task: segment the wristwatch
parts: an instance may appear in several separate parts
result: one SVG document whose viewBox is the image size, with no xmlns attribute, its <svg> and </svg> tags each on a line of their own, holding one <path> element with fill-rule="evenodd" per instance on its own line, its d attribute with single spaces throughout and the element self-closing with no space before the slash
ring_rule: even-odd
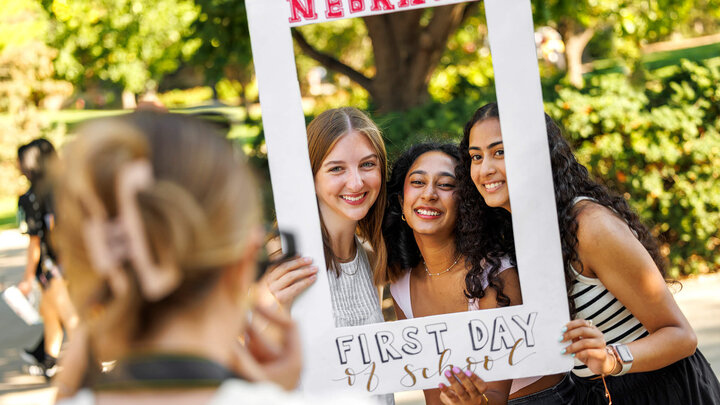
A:
<svg viewBox="0 0 720 405">
<path fill-rule="evenodd" d="M 634 359 L 627 345 L 623 344 L 613 344 L 609 345 L 618 361 L 622 366 L 621 370 L 612 376 L 620 376 L 625 374 L 631 369 L 632 365 Z"/>
</svg>

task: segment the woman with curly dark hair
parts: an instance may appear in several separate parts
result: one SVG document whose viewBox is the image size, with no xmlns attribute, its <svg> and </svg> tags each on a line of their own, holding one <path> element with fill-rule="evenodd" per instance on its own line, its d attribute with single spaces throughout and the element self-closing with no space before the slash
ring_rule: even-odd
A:
<svg viewBox="0 0 720 405">
<path fill-rule="evenodd" d="M 388 277 L 397 315 L 402 319 L 519 304 L 521 300 L 517 273 L 506 258 L 494 257 L 491 280 L 470 272 L 470 259 L 458 249 L 456 243 L 456 224 L 462 222 L 457 210 L 455 167 L 459 162 L 457 146 L 449 144 L 423 143 L 412 147 L 399 157 L 393 166 L 388 184 L 388 203 L 383 224 L 383 233 L 388 253 Z M 467 375 L 456 367 L 446 373 L 451 386 L 463 383 L 471 386 L 483 405 L 489 401 L 494 404 L 505 403 L 511 382 L 505 381 L 486 383 L 471 373 Z M 426 404 L 450 403 L 459 399 L 442 383 L 440 389 L 425 390 Z M 472 300 L 466 291 L 479 292 Z"/>
<path fill-rule="evenodd" d="M 573 320 L 562 329 L 561 341 L 570 343 L 562 352 L 574 357 L 576 363 L 572 373 L 578 404 L 606 404 L 610 394 L 615 404 L 683 403 L 702 404 L 720 404 L 720 385 L 702 354 L 696 350 L 697 337 L 666 286 L 665 265 L 656 241 L 625 200 L 590 178 L 588 170 L 577 161 L 556 123 L 546 114 L 546 121 L 569 304 Z M 466 126 L 460 146 L 462 160 L 457 172 L 461 199 L 460 214 L 466 218 L 459 230 L 459 235 L 483 233 L 476 252 L 486 258 L 513 253 L 510 220 L 511 205 L 506 181 L 503 144 L 497 104 L 491 103 L 477 110 Z"/>
</svg>

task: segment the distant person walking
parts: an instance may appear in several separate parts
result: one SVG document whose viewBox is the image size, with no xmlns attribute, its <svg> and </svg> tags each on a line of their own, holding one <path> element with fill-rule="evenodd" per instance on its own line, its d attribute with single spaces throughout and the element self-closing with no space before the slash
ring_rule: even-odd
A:
<svg viewBox="0 0 720 405">
<path fill-rule="evenodd" d="M 33 350 L 25 350 L 25 354 L 34 357 L 46 378 L 52 377 L 56 369 L 56 360 L 59 354 L 64 335 L 63 329 L 70 330 L 77 324 L 77 318 L 74 308 L 69 299 L 66 286 L 58 263 L 51 236 L 54 225 L 53 201 L 49 177 L 50 167 L 57 156 L 53 145 L 47 140 L 40 138 L 20 147 L 18 151 L 18 161 L 21 172 L 31 183 L 29 190 L 18 199 L 18 215 L 23 229 L 29 236 L 26 267 L 23 279 L 18 285 L 19 290 L 27 296 L 31 292 L 33 277 L 37 280 L 42 289 L 40 309 L 44 325 L 44 337 Z"/>
</svg>

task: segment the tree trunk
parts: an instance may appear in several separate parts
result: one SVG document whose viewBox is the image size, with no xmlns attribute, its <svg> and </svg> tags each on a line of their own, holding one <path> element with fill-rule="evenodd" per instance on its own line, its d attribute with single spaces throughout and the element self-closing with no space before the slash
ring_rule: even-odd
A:
<svg viewBox="0 0 720 405">
<path fill-rule="evenodd" d="M 565 20 L 559 24 L 559 31 L 565 44 L 565 52 L 568 70 L 567 73 L 569 82 L 578 89 L 584 87 L 584 80 L 582 76 L 582 56 L 585 48 L 594 35 L 595 31 L 591 28 L 582 27 L 579 23 L 573 20 Z"/>
<path fill-rule="evenodd" d="M 292 31 L 296 42 L 305 53 L 327 68 L 347 76 L 368 91 L 379 113 L 405 110 L 422 104 L 430 98 L 427 90 L 430 79 L 442 56 L 448 39 L 478 3 L 469 4 L 451 5 L 434 8 L 432 17 L 429 22 L 424 24 L 421 20 L 426 10 L 418 9 L 402 12 L 365 17 L 364 19 L 373 47 L 375 66 L 375 77 L 369 78 L 344 64 L 334 57 L 323 53 L 312 47 L 297 30 Z"/>
<path fill-rule="evenodd" d="M 122 101 L 123 109 L 134 109 L 137 107 L 137 103 L 136 96 L 133 92 L 126 89 L 127 90 L 123 90 L 122 95 Z"/>
<path fill-rule="evenodd" d="M 369 91 L 380 113 L 405 110 L 422 104 L 430 98 L 427 89 L 432 75 L 443 54 L 449 36 L 456 31 L 466 14 L 467 5 L 454 5 L 435 8 L 432 20 L 424 27 L 420 22 L 424 10 L 413 10 L 408 12 L 367 17 L 364 20 L 373 45 L 376 67 L 376 73 Z"/>
</svg>

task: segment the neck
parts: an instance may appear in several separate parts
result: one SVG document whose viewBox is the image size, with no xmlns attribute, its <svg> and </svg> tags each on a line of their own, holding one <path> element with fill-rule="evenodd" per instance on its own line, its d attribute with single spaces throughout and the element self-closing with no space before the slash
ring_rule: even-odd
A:
<svg viewBox="0 0 720 405">
<path fill-rule="evenodd" d="M 212 360 L 229 368 L 233 357 L 233 346 L 241 332 L 243 320 L 234 313 L 235 307 L 224 295 L 215 290 L 207 296 L 203 305 L 190 309 L 185 308 L 174 313 L 166 315 L 159 321 L 152 334 L 138 342 L 133 349 L 138 349 L 150 352 L 180 353 L 194 355 Z"/>
<path fill-rule="evenodd" d="M 356 252 L 355 233 L 358 222 L 342 218 L 338 218 L 330 214 L 324 213 L 321 208 L 321 213 L 325 227 L 328 233 L 329 242 L 333 253 L 337 258 L 345 260 L 352 260 Z"/>
<path fill-rule="evenodd" d="M 415 234 L 416 241 L 426 266 L 430 273 L 436 273 L 444 271 L 454 264 L 457 258 L 457 254 L 455 244 L 454 236 L 447 236 L 421 235 Z"/>
</svg>

